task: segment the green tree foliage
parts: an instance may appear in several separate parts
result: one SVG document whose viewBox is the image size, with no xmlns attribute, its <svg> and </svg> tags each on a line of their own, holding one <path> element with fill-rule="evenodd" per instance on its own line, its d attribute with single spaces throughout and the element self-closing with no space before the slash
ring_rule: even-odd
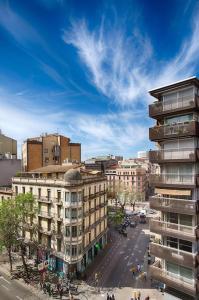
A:
<svg viewBox="0 0 199 300">
<path fill-rule="evenodd" d="M 21 255 L 24 268 L 28 276 L 28 271 L 24 255 L 25 253 L 25 245 L 24 241 L 25 235 L 25 229 L 30 229 L 31 225 L 32 235 L 32 239 L 36 232 L 36 224 L 34 227 L 33 221 L 37 209 L 36 206 L 35 200 L 31 193 L 25 194 L 19 194 L 16 198 L 8 199 L 3 200 L 0 205 L 0 246 L 6 248 L 8 252 L 9 259 L 10 265 L 10 270 L 12 273 L 12 259 L 11 252 L 14 247 L 20 247 L 21 251 Z"/>
</svg>

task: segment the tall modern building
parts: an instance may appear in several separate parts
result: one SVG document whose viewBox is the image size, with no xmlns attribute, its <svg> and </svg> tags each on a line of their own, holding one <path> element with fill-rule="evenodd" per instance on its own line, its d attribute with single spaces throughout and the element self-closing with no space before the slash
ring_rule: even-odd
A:
<svg viewBox="0 0 199 300">
<path fill-rule="evenodd" d="M 31 171 L 35 169 L 50 165 L 61 165 L 65 160 L 72 161 L 81 162 L 81 143 L 71 143 L 70 138 L 57 134 L 44 134 L 39 137 L 29 138 L 25 141 L 22 147 L 22 156 L 23 170 L 26 172 Z"/>
<path fill-rule="evenodd" d="M 150 198 L 150 207 L 161 212 L 161 218 L 151 220 L 150 225 L 150 231 L 156 234 L 156 239 L 150 245 L 150 253 L 156 257 L 154 264 L 150 266 L 150 271 L 152 278 L 165 284 L 167 290 L 183 299 L 199 299 L 199 208 L 198 202 L 199 196 L 199 112 L 199 81 L 196 76 L 182 81 L 150 91 L 151 95 L 156 98 L 155 102 L 149 106 L 149 115 L 156 120 L 156 125 L 149 129 L 149 134 L 150 140 L 156 142 L 158 150 L 149 152 L 149 158 L 152 163 L 158 163 L 160 166 L 160 175 L 151 175 L 151 183 L 155 188 L 155 195 Z"/>
</svg>

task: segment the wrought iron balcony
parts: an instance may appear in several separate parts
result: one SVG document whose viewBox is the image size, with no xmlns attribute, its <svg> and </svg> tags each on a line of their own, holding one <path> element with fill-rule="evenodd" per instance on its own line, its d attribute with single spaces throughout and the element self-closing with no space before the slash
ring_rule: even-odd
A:
<svg viewBox="0 0 199 300">
<path fill-rule="evenodd" d="M 185 279 L 185 278 L 176 274 L 169 272 L 166 270 L 162 268 L 161 263 L 162 262 L 158 261 L 151 265 L 149 269 L 151 277 L 154 279 L 164 283 L 168 286 L 184 293 L 190 295 L 194 297 L 196 296 L 199 290 L 198 287 L 199 287 L 197 279 L 193 280 L 189 279 Z"/>
<path fill-rule="evenodd" d="M 38 197 L 38 202 L 51 203 L 52 203 L 52 198 L 51 197 L 43 196 L 42 197 Z"/>
<path fill-rule="evenodd" d="M 191 268 L 195 268 L 197 265 L 197 254 L 195 254 L 169 247 L 156 243 L 150 243 L 150 253 L 155 256 L 166 260 L 167 261 L 180 265 Z"/>
<path fill-rule="evenodd" d="M 152 186 L 159 187 L 165 187 L 184 188 L 194 188 L 199 186 L 199 175 L 197 174 L 172 174 L 166 173 L 168 174 L 160 174 L 162 175 L 152 174 L 150 176 L 150 183 Z"/>
<path fill-rule="evenodd" d="M 189 226 L 173 223 L 163 221 L 155 219 L 151 219 L 150 222 L 150 231 L 164 236 L 170 236 L 176 238 L 187 240 L 192 242 L 196 241 L 197 237 L 198 231 L 196 227 Z"/>
<path fill-rule="evenodd" d="M 148 199 L 150 199 L 150 208 L 166 212 L 172 212 L 185 214 L 194 215 L 199 211 L 199 205 L 198 201 L 190 200 L 179 199 L 173 198 L 169 198 L 154 196 L 152 196 Z"/>
<path fill-rule="evenodd" d="M 173 124 L 171 125 L 165 125 L 155 126 L 151 128 L 149 128 L 149 137 L 151 141 L 159 141 L 172 138 L 184 137 L 191 136 L 197 136 L 199 133 L 199 126 L 198 122 L 194 121 L 189 121 L 191 122 Z"/>
<path fill-rule="evenodd" d="M 185 148 L 184 149 L 180 149 L 160 150 L 153 150 L 149 151 L 149 161 L 152 163 L 157 163 L 176 162 L 195 162 L 199 160 L 199 149 L 189 148 Z"/>
<path fill-rule="evenodd" d="M 41 211 L 39 211 L 38 214 L 39 217 L 48 218 L 46 219 L 51 219 L 53 216 L 51 212 Z"/>
<path fill-rule="evenodd" d="M 189 96 L 176 99 L 171 99 L 169 103 L 167 102 L 159 101 L 152 103 L 154 104 L 149 105 L 149 116 L 152 118 L 157 118 L 162 117 L 166 115 L 172 114 L 176 112 L 186 111 L 190 111 L 194 109 L 198 109 L 199 107 L 199 97 L 196 95 L 192 96 Z"/>
</svg>

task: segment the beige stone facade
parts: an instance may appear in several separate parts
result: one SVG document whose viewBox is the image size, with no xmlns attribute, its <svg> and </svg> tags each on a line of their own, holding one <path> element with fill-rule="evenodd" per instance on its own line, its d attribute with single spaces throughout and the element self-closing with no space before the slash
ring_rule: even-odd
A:
<svg viewBox="0 0 199 300">
<path fill-rule="evenodd" d="M 100 172 L 96 173 L 86 171 L 79 166 L 69 165 L 61 166 L 49 166 L 27 173 L 22 173 L 21 177 L 13 177 L 13 190 L 15 195 L 21 193 L 31 192 L 35 197 L 38 205 L 38 213 L 36 219 L 31 221 L 38 224 L 38 243 L 45 248 L 45 257 L 52 259 L 52 267 L 67 273 L 73 274 L 77 272 L 83 272 L 87 266 L 94 258 L 100 250 L 106 244 L 107 222 L 107 184 L 105 176 L 102 176 Z M 32 240 L 31 225 L 25 234 L 25 240 Z"/>
<path fill-rule="evenodd" d="M 0 160 L 1 158 L 3 159 L 6 155 L 7 157 L 8 158 L 17 158 L 17 141 L 4 135 L 0 132 Z"/>
<path fill-rule="evenodd" d="M 71 143 L 69 138 L 61 135 L 55 134 L 47 134 L 39 137 L 31 138 L 26 140 L 22 147 L 22 152 L 23 170 L 27 172 L 35 169 L 49 165 L 61 165 L 65 160 L 81 162 L 81 144 L 77 143 Z"/>
</svg>

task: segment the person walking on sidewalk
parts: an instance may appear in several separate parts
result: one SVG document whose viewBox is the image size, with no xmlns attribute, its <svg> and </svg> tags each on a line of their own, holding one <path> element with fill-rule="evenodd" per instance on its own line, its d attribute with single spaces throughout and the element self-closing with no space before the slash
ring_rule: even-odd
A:
<svg viewBox="0 0 199 300">
<path fill-rule="evenodd" d="M 137 300 L 141 300 L 141 292 L 139 291 L 137 291 L 137 296 L 136 294 Z"/>
</svg>

